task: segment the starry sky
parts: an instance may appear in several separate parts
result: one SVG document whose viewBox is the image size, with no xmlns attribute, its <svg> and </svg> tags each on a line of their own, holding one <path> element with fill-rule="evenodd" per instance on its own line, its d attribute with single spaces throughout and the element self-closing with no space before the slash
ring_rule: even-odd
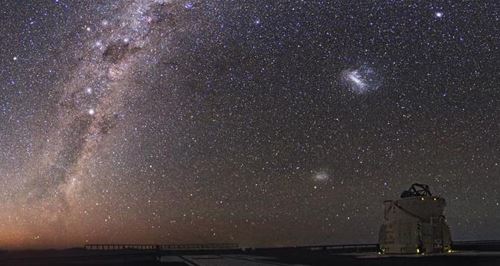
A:
<svg viewBox="0 0 500 266">
<path fill-rule="evenodd" d="M 454 239 L 500 239 L 500 116 L 499 1 L 444 1 L 208 0 L 50 0 L 30 1 L 4 0 L 0 12 L 0 243 L 0 248 L 37 248 L 81 246 L 86 243 L 196 243 L 233 242 L 245 246 L 269 246 L 376 242 L 383 214 L 382 200 L 396 198 L 414 182 L 429 184 L 432 192 L 447 199 L 446 214 Z"/>
</svg>

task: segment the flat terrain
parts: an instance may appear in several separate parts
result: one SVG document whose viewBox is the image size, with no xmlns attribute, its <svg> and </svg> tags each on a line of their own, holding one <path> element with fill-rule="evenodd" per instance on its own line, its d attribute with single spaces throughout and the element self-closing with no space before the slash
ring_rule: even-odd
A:
<svg viewBox="0 0 500 266">
<path fill-rule="evenodd" d="M 154 265 L 171 265 L 228 266 L 239 265 L 243 266 L 268 265 L 393 265 L 411 266 L 416 265 L 500 265 L 500 251 L 473 251 L 469 250 L 457 251 L 450 254 L 430 255 L 410 255 L 406 256 L 388 255 L 380 255 L 375 252 L 359 252 L 341 253 L 329 250 L 311 250 L 300 248 L 284 248 L 282 249 L 262 249 L 246 251 L 238 250 L 212 251 L 150 251 L 128 250 L 107 251 L 78 249 L 34 251 L 14 251 L 0 253 L 0 265 L 4 266 L 65 265 L 100 265 L 104 266 L 121 265 L 139 265 L 143 266 Z"/>
</svg>

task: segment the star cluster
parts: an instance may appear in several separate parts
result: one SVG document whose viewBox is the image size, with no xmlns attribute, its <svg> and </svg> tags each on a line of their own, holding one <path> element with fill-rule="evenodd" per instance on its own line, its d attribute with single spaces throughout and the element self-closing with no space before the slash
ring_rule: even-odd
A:
<svg viewBox="0 0 500 266">
<path fill-rule="evenodd" d="M 222 1 L 154 0 L 38 1 L 24 2 L 8 0 L 1 9 L 0 97 L 0 247 L 58 247 L 79 246 L 87 242 L 182 243 L 236 242 L 242 245 L 298 245 L 332 243 L 376 243 L 383 213 L 382 200 L 396 198 L 414 182 L 428 183 L 432 191 L 448 200 L 446 213 L 454 239 L 478 239 L 499 238 L 500 205 L 500 163 L 499 19 L 497 1 L 442 1 L 432 2 L 404 1 Z"/>
</svg>

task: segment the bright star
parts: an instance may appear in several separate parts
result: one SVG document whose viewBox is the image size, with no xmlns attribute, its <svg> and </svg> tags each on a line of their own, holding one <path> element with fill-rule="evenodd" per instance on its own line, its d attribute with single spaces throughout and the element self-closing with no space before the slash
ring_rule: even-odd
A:
<svg viewBox="0 0 500 266">
<path fill-rule="evenodd" d="M 102 41 L 98 40 L 97 40 L 94 45 L 94 47 L 98 48 L 100 48 L 98 49 L 103 48 L 103 44 Z"/>
</svg>

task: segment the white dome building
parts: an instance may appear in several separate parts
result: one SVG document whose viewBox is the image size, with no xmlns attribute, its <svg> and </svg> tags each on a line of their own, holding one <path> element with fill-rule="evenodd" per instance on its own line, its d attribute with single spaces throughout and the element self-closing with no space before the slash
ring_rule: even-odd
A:
<svg viewBox="0 0 500 266">
<path fill-rule="evenodd" d="M 379 247 L 381 252 L 387 254 L 414 254 L 451 252 L 451 236 L 450 231 L 443 214 L 444 208 L 446 204 L 444 199 L 440 197 L 432 196 L 427 185 L 419 184 L 413 184 L 409 190 L 402 192 L 401 199 L 395 200 L 386 200 L 384 203 L 384 221 L 380 229 L 379 236 Z"/>
</svg>

